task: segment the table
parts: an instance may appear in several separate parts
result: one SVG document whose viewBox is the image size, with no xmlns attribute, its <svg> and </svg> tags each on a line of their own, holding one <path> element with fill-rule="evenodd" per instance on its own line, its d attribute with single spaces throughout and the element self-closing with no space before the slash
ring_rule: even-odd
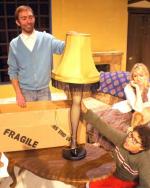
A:
<svg viewBox="0 0 150 188">
<path fill-rule="evenodd" d="M 115 164 L 110 154 L 102 149 L 97 147 L 90 144 L 84 144 L 87 152 L 87 156 L 83 159 L 78 161 L 71 161 L 67 160 L 62 157 L 62 153 L 63 147 L 50 148 L 46 149 L 30 150 L 11 152 L 5 153 L 9 160 L 8 171 L 14 182 L 10 186 L 11 188 L 15 187 L 17 182 L 14 171 L 14 166 L 17 166 L 23 169 L 27 170 L 40 177 L 50 180 L 55 180 L 70 184 L 75 186 L 78 188 L 85 188 L 85 184 L 91 180 L 95 180 L 105 178 L 113 173 L 115 169 Z"/>
</svg>

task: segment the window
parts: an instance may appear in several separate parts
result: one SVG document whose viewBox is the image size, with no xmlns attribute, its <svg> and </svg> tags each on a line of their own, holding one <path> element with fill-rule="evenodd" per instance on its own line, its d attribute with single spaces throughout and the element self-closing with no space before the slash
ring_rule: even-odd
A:
<svg viewBox="0 0 150 188">
<path fill-rule="evenodd" d="M 35 14 L 36 19 L 36 23 L 35 27 L 37 30 L 44 31 L 51 33 L 51 0 L 1 0 L 0 3 L 0 84 L 4 83 L 9 82 L 8 70 L 7 61 L 9 45 L 9 42 L 15 37 L 19 34 L 19 28 L 17 28 L 14 17 L 14 13 L 16 8 L 21 5 L 27 5 L 31 6 Z"/>
</svg>

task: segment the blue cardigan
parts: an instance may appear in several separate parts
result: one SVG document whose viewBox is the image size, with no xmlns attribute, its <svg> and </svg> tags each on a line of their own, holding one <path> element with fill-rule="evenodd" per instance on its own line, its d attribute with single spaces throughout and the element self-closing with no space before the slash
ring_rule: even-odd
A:
<svg viewBox="0 0 150 188">
<path fill-rule="evenodd" d="M 8 66 L 9 64 L 8 72 L 10 79 L 17 79 L 19 80 L 20 88 L 31 90 L 38 90 L 43 89 L 49 86 L 49 82 L 51 77 L 52 61 L 52 56 L 54 53 L 59 54 L 63 53 L 64 46 L 64 42 L 57 39 L 53 36 L 52 35 L 45 32 L 42 32 L 36 31 L 37 36 L 35 44 L 33 50 L 31 51 L 25 46 L 20 36 L 19 36 L 15 38 L 10 42 L 8 58 Z"/>
</svg>

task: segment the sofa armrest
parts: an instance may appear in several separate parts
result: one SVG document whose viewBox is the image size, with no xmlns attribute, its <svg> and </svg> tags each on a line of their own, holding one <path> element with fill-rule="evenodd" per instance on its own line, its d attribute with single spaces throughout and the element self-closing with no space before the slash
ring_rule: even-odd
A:
<svg viewBox="0 0 150 188">
<path fill-rule="evenodd" d="M 123 100 L 123 99 L 120 98 L 109 94 L 108 93 L 98 92 L 99 93 L 92 94 L 92 97 L 98 100 L 100 100 L 100 101 L 109 105 L 113 105 L 113 104 Z"/>
<path fill-rule="evenodd" d="M 96 93 L 92 95 L 94 96 L 93 97 L 98 99 L 107 104 L 111 105 L 125 99 L 125 95 L 124 90 L 125 85 L 129 82 L 130 78 L 130 73 L 128 72 L 122 71 L 118 71 L 116 72 L 100 72 L 100 86 Z"/>
</svg>

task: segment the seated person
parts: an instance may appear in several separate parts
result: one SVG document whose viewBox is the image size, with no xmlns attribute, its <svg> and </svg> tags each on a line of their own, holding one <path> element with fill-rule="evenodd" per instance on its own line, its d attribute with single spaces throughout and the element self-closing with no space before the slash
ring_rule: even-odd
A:
<svg viewBox="0 0 150 188">
<path fill-rule="evenodd" d="M 134 188 L 132 187 L 141 188 L 150 188 L 150 164 L 149 160 L 150 154 L 150 122 L 144 125 L 135 127 L 132 132 L 130 132 L 127 134 L 115 129 L 107 124 L 98 116 L 93 112 L 92 111 L 87 109 L 83 103 L 82 104 L 81 108 L 82 110 L 82 118 L 92 125 L 99 131 L 101 135 L 105 136 L 114 146 L 113 152 L 113 156 L 116 163 L 116 170 L 113 176 L 107 178 L 103 180 L 91 182 L 89 184 L 89 188 L 102 188 L 106 187 L 113 188 Z"/>
<path fill-rule="evenodd" d="M 118 109 L 123 112 L 133 111 L 142 112 L 145 107 L 150 106 L 150 82 L 149 84 L 150 75 L 148 69 L 145 65 L 141 63 L 138 63 L 134 65 L 131 71 L 131 75 L 130 82 L 125 86 L 124 90 L 126 98 L 126 101 L 123 101 L 113 106 L 114 109 Z"/>
<path fill-rule="evenodd" d="M 125 86 L 124 91 L 126 98 L 126 100 L 119 102 L 108 108 L 103 110 L 104 109 L 99 109 L 97 110 L 97 114 L 109 125 L 124 132 L 128 132 L 127 131 L 130 126 L 132 117 L 132 113 L 135 111 L 140 112 L 142 112 L 145 107 L 150 106 L 150 89 L 149 78 L 150 78 L 148 69 L 145 65 L 141 63 L 136 63 L 133 67 L 131 71 L 130 80 L 130 82 Z M 88 126 L 89 132 L 88 130 L 90 136 L 88 137 L 90 138 L 89 142 L 98 143 L 95 145 L 100 145 L 104 147 L 104 148 L 108 150 L 112 149 L 112 146 L 109 141 L 108 141 L 101 136 L 96 130 L 91 128 L 91 125 Z"/>
</svg>

